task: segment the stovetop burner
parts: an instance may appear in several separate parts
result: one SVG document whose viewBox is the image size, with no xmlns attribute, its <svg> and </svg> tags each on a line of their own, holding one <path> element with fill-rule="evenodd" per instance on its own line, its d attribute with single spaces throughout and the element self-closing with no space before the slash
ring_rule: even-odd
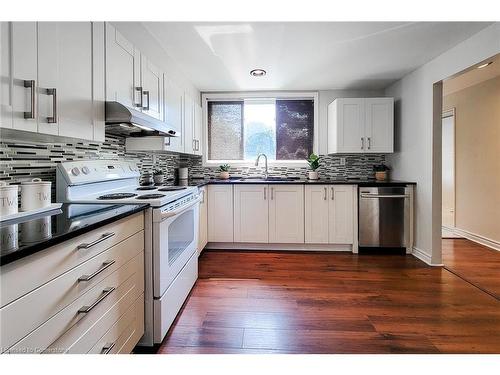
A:
<svg viewBox="0 0 500 375">
<path fill-rule="evenodd" d="M 135 190 L 154 190 L 157 188 L 154 186 L 142 186 L 140 187 L 139 187 Z"/>
<path fill-rule="evenodd" d="M 144 194 L 146 195 L 141 195 L 136 197 L 136 199 L 155 199 L 165 197 L 165 195 L 163 194 Z"/>
<path fill-rule="evenodd" d="M 183 190 L 187 188 L 188 187 L 180 186 L 165 186 L 167 187 L 158 188 L 158 191 L 174 191 Z"/>
<path fill-rule="evenodd" d="M 138 195 L 134 193 L 111 193 L 113 194 L 108 194 L 100 196 L 96 199 L 103 200 L 110 199 L 108 200 L 119 199 L 130 198 Z"/>
</svg>

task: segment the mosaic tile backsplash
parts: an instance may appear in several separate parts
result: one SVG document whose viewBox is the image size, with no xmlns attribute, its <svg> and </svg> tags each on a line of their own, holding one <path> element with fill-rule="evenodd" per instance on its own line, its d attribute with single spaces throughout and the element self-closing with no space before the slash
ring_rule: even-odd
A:
<svg viewBox="0 0 500 375">
<path fill-rule="evenodd" d="M 12 142 L 4 140 L 0 141 L 0 180 L 12 183 L 19 183 L 36 177 L 53 182 L 53 192 L 55 183 L 55 168 L 57 163 L 65 161 L 88 159 L 119 159 L 135 161 L 143 172 L 150 172 L 155 168 L 162 168 L 168 178 L 176 178 L 176 169 L 180 166 L 185 166 L 189 168 L 190 177 L 218 177 L 218 168 L 203 168 L 201 157 L 174 153 L 150 153 L 142 152 L 126 153 L 124 139 L 109 135 L 103 143 L 82 142 L 45 144 L 41 143 L 28 143 Z M 339 156 L 327 155 L 322 157 L 321 166 L 318 170 L 322 178 L 343 178 L 348 177 L 365 178 L 373 176 L 372 165 L 386 160 L 383 154 L 360 155 L 356 154 Z M 307 168 L 273 167 L 269 169 L 270 175 L 307 177 Z M 257 176 L 263 174 L 263 167 L 246 167 L 231 168 L 230 174 L 241 176 Z M 341 158 L 345 158 L 345 165 L 341 165 Z"/>
</svg>

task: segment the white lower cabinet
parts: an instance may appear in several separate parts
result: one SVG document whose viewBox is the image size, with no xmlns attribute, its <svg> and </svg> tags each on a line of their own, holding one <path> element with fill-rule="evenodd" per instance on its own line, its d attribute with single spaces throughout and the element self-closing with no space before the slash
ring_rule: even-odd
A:
<svg viewBox="0 0 500 375">
<path fill-rule="evenodd" d="M 233 242 L 233 185 L 210 185 L 208 188 L 208 241 L 213 242 Z"/>
<path fill-rule="evenodd" d="M 269 209 L 269 243 L 304 243 L 304 185 L 292 185 L 284 184 L 282 185 L 269 185 L 270 192 Z"/>
<path fill-rule="evenodd" d="M 198 253 L 201 253 L 208 241 L 208 201 L 207 186 L 199 188 L 199 193 L 201 197 L 199 212 L 199 228 Z"/>
<path fill-rule="evenodd" d="M 313 244 L 353 244 L 355 231 L 354 227 L 356 190 L 356 186 L 348 185 L 316 185 L 316 186 L 305 186 L 305 242 Z"/>
<path fill-rule="evenodd" d="M 268 243 L 269 235 L 268 194 L 268 185 L 234 185 L 234 242 Z"/>
</svg>

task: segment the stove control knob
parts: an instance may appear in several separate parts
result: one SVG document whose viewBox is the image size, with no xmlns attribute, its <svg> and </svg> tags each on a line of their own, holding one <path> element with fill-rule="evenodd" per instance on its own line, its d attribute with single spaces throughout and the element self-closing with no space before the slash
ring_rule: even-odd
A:
<svg viewBox="0 0 500 375">
<path fill-rule="evenodd" d="M 75 167 L 71 169 L 71 173 L 73 176 L 77 176 L 80 175 L 80 171 L 78 167 Z"/>
<path fill-rule="evenodd" d="M 83 174 L 84 174 L 86 175 L 90 173 L 90 169 L 88 167 L 84 166 L 82 169 Z"/>
</svg>

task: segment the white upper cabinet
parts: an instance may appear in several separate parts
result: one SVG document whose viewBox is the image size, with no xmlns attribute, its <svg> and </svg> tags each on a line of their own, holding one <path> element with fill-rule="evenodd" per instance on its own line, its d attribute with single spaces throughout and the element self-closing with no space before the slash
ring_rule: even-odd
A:
<svg viewBox="0 0 500 375">
<path fill-rule="evenodd" d="M 142 94 L 142 111 L 150 116 L 163 121 L 163 105 L 162 101 L 163 87 L 163 74 L 160 69 L 159 69 L 148 59 L 143 54 L 141 57 L 141 72 Z"/>
<path fill-rule="evenodd" d="M 268 185 L 234 185 L 234 242 L 267 243 L 269 239 L 268 230 Z"/>
<path fill-rule="evenodd" d="M 394 125 L 394 103 L 393 98 L 367 98 L 365 101 L 365 118 L 366 152 L 377 153 L 393 153 Z"/>
<path fill-rule="evenodd" d="M 94 48 L 94 43 L 100 40 L 97 36 L 104 38 L 103 24 L 95 25 L 89 22 L 39 22 L 38 27 L 38 95 L 39 99 L 38 108 L 38 129 L 40 133 L 57 135 L 89 140 L 94 140 L 94 100 L 104 107 L 104 57 L 103 42 L 98 48 Z M 93 76 L 96 66 L 100 71 L 102 82 L 94 82 Z M 94 59 L 101 59 L 101 65 L 94 64 Z"/>
<path fill-rule="evenodd" d="M 305 186 L 305 242 L 312 244 L 354 244 L 355 227 L 354 220 L 355 211 L 356 187 L 351 185 L 315 185 L 313 186 Z"/>
<path fill-rule="evenodd" d="M 269 243 L 304 243 L 304 186 L 300 185 L 290 185 L 285 184 L 281 185 L 269 185 Z"/>
<path fill-rule="evenodd" d="M 140 82 L 141 66 L 140 55 L 139 51 L 112 26 L 106 22 L 106 101 L 116 101 L 130 108 L 141 109 L 142 90 Z"/>
<path fill-rule="evenodd" d="M 394 104 L 393 98 L 338 98 L 328 105 L 328 153 L 389 153 L 393 152 Z"/>
<path fill-rule="evenodd" d="M 193 132 L 193 136 L 195 147 L 194 153 L 197 155 L 202 155 L 202 126 L 203 122 L 202 107 L 198 103 L 194 103 L 194 111 Z"/>
<path fill-rule="evenodd" d="M 329 228 L 328 224 L 329 216 L 329 201 L 328 203 L 329 186 L 325 185 L 316 185 L 312 186 L 305 186 L 305 243 L 327 244 L 329 241 Z"/>
<path fill-rule="evenodd" d="M 80 22 L 29 22 L 25 23 L 11 22 L 7 27 L 2 23 L 2 31 L 8 32 L 10 42 L 2 52 L 2 60 L 7 53 L 11 55 L 11 77 L 6 80 L 10 86 L 10 97 L 2 98 L 2 106 L 10 100 L 13 120 L 10 127 L 14 129 L 87 140 L 104 140 L 104 23 Z"/>
<path fill-rule="evenodd" d="M 171 137 L 165 140 L 167 144 L 166 150 L 178 152 L 184 152 L 184 136 L 182 127 L 183 123 L 183 97 L 184 95 L 183 90 L 174 83 L 164 74 L 163 81 L 164 115 L 164 121 L 181 135 L 177 137 Z"/>
<path fill-rule="evenodd" d="M 26 131 L 34 132 L 38 132 L 37 114 L 37 97 L 36 93 L 38 84 L 37 65 L 37 26 L 36 22 L 2 22 L 2 49 L 1 47 L 2 63 L 2 120 L 0 124 L 3 127 Z M 10 62 L 10 72 L 3 63 L 8 61 Z"/>
<path fill-rule="evenodd" d="M 184 94 L 184 115 L 183 130 L 184 148 L 184 152 L 190 154 L 194 154 L 196 149 L 194 135 L 194 102 L 192 98 L 188 94 Z"/>
</svg>

